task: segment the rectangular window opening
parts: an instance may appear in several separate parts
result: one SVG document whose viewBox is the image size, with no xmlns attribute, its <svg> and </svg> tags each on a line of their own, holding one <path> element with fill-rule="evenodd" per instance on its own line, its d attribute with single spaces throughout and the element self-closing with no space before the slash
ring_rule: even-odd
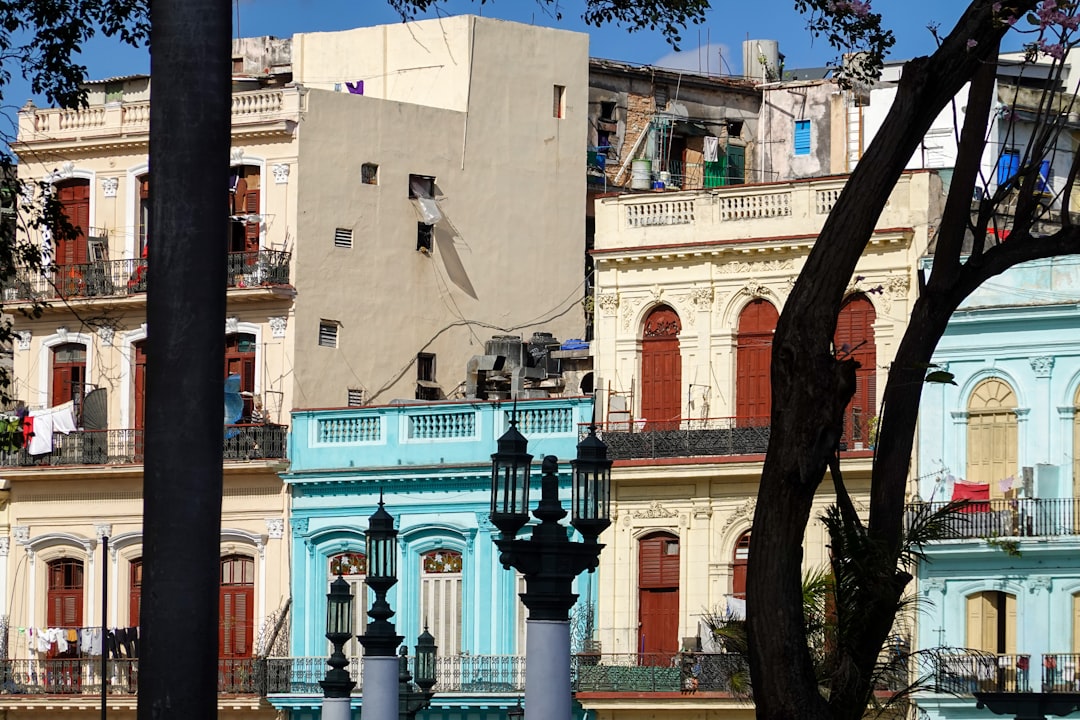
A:
<svg viewBox="0 0 1080 720">
<path fill-rule="evenodd" d="M 361 179 L 363 184 L 374 185 L 378 185 L 378 164 L 372 163 L 363 163 L 361 167 Z"/>
<path fill-rule="evenodd" d="M 554 85 L 553 90 L 553 117 L 560 119 L 565 117 L 566 103 L 565 92 L 567 87 L 560 85 Z"/>
<path fill-rule="evenodd" d="M 350 228 L 336 228 L 334 235 L 334 247 L 349 249 L 353 247 L 353 230 Z"/>
<path fill-rule="evenodd" d="M 324 347 L 336 348 L 338 345 L 338 331 L 339 325 L 338 321 L 332 320 L 321 320 L 319 326 L 318 345 Z"/>
<path fill-rule="evenodd" d="M 811 120 L 796 120 L 794 127 L 794 155 L 806 155 L 810 154 L 811 144 Z"/>
<path fill-rule="evenodd" d="M 434 226 L 421 222 L 417 222 L 417 243 L 416 250 L 425 254 L 430 254 L 433 249 Z"/>
<path fill-rule="evenodd" d="M 416 361 L 417 375 L 416 399 L 423 400 L 437 400 L 441 399 L 440 389 L 435 379 L 436 363 L 436 355 L 431 353 L 418 353 Z"/>
<path fill-rule="evenodd" d="M 609 122 L 614 122 L 616 118 L 615 119 L 616 102 L 602 101 L 600 104 L 600 119 Z"/>
<path fill-rule="evenodd" d="M 422 198 L 435 198 L 435 177 L 415 174 L 409 174 L 409 199 Z"/>
</svg>

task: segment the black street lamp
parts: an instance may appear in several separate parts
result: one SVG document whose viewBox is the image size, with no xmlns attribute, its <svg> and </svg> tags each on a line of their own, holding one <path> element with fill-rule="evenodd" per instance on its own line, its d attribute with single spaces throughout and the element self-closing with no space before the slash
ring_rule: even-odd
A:
<svg viewBox="0 0 1080 720">
<path fill-rule="evenodd" d="M 418 712 L 430 706 L 430 702 L 435 693 L 432 688 L 436 684 L 435 669 L 435 661 L 437 650 L 434 638 L 426 629 L 419 637 L 415 649 L 414 670 L 416 674 L 415 681 L 408 668 L 407 648 L 402 646 L 399 652 L 399 720 L 412 720 Z"/>
<path fill-rule="evenodd" d="M 581 533 L 584 542 L 574 542 L 568 539 L 567 528 L 559 523 L 567 514 L 559 499 L 558 458 L 546 455 L 542 462 L 541 500 L 533 514 L 540 521 L 528 539 L 517 540 L 516 535 L 528 520 L 529 473 L 532 457 L 527 452 L 527 440 L 516 430 L 516 419 L 512 419 L 508 431 L 498 440 L 498 451 L 492 455 L 491 521 L 502 533 L 495 541 L 504 568 L 515 568 L 525 576 L 527 591 L 520 596 L 529 611 L 527 623 L 526 693 L 525 712 L 536 720 L 570 720 L 571 714 L 569 613 L 578 596 L 572 592 L 572 582 L 582 571 L 595 571 L 603 545 L 597 542 L 599 536 L 610 524 L 610 470 L 612 463 L 607 457 L 606 446 L 596 435 L 594 427 L 579 444 L 576 459 L 571 461 L 573 478 L 571 525 Z"/>
<path fill-rule="evenodd" d="M 322 714 L 323 720 L 348 720 L 351 715 L 351 692 L 355 684 L 346 668 L 349 663 L 343 652 L 343 647 L 352 635 L 352 602 L 353 598 L 348 582 L 339 574 L 338 578 L 332 583 L 327 598 L 326 636 L 332 645 L 333 650 L 327 662 L 330 668 L 327 672 L 325 679 L 319 682 L 324 692 Z"/>
<path fill-rule="evenodd" d="M 507 720 L 523 720 L 525 713 L 521 703 L 521 697 L 519 696 L 517 700 L 517 704 L 513 707 L 507 710 Z"/>
<path fill-rule="evenodd" d="M 402 640 L 390 619 L 394 614 L 386 598 L 387 591 L 396 583 L 397 535 L 393 518 L 385 509 L 381 496 L 378 508 L 370 518 L 366 538 L 367 566 L 366 584 L 374 591 L 375 599 L 367 614 L 373 620 L 368 624 L 365 634 L 357 638 L 364 648 L 363 679 L 363 713 L 366 720 L 398 720 L 398 673 L 396 651 Z"/>
</svg>

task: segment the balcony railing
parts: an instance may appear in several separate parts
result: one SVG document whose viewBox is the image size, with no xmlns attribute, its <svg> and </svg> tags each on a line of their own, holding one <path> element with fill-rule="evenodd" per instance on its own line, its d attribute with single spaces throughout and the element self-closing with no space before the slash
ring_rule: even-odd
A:
<svg viewBox="0 0 1080 720">
<path fill-rule="evenodd" d="M 952 539 L 960 538 L 977 539 L 1000 537 L 1055 537 L 1080 535 L 1080 498 L 1021 498 L 1017 499 L 1003 499 L 969 502 L 947 520 L 948 537 Z M 907 517 L 909 524 L 917 515 L 937 511 L 944 507 L 947 503 L 914 503 L 907 506 Z"/>
<path fill-rule="evenodd" d="M 53 450 L 47 454 L 30 455 L 26 448 L 11 452 L 0 452 L 0 467 L 83 465 L 109 465 L 142 464 L 144 448 L 144 431 L 140 429 L 113 429 L 109 430 L 79 430 L 69 434 L 53 433 Z M 282 425 L 260 424 L 226 425 L 223 430 L 223 448 L 225 461 L 236 461 L 285 458 L 288 428 Z"/>
<path fill-rule="evenodd" d="M 66 265 L 55 265 L 42 273 L 22 269 L 2 286 L 2 299 L 6 302 L 107 297 L 120 297 L 147 292 L 147 259 L 103 261 Z M 228 253 L 226 260 L 226 285 L 230 288 L 241 288 L 289 285 L 289 268 L 291 252 L 263 250 L 255 252 Z"/>
<path fill-rule="evenodd" d="M 99 695 L 101 691 L 101 658 L 81 658 L 77 659 L 23 659 L 0 661 L 0 695 Z M 257 669 L 261 672 L 260 665 L 265 662 L 251 658 L 223 658 L 218 661 L 218 693 L 228 695 L 257 694 Z M 136 694 L 138 689 L 138 659 L 114 659 L 107 661 L 106 668 L 109 694 Z"/>
<path fill-rule="evenodd" d="M 521 656 L 501 655 L 455 655 L 436 657 L 436 693 L 493 694 L 510 694 L 523 692 L 525 685 L 525 658 Z M 322 695 L 322 690 L 317 683 L 325 678 L 327 667 L 325 657 L 292 657 L 288 658 L 269 658 L 266 662 L 266 679 L 263 694 Z M 353 681 L 357 683 L 354 693 L 362 692 L 362 658 L 351 658 L 347 668 Z"/>
<path fill-rule="evenodd" d="M 749 666 L 745 656 L 725 653 L 705 653 L 651 654 L 620 654 L 579 655 L 572 659 L 572 684 L 575 692 L 665 692 L 673 693 L 718 692 L 736 695 L 749 695 Z"/>
<path fill-rule="evenodd" d="M 1064 692 L 1073 693 L 1080 692 L 1080 654 L 1047 654 L 1033 656 L 1026 654 L 985 654 L 972 652 L 963 654 L 941 656 L 938 660 L 938 668 L 930 691 L 958 695 L 969 695 L 975 692 L 1008 693 L 1023 693 L 1040 692 L 1047 693 Z"/>
<path fill-rule="evenodd" d="M 727 417 L 660 421 L 637 420 L 605 423 L 598 425 L 598 432 L 608 447 L 609 457 L 613 459 L 660 458 L 754 455 L 767 452 L 770 434 L 770 417 Z M 865 414 L 854 411 L 848 411 L 841 440 L 841 450 L 858 450 L 870 447 L 869 421 Z M 587 433 L 590 427 L 586 424 L 580 427 L 581 436 Z"/>
</svg>

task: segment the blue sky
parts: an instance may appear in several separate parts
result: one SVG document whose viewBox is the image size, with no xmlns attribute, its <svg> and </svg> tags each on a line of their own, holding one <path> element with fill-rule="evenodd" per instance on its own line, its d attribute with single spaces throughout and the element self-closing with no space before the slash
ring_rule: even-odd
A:
<svg viewBox="0 0 1080 720">
<path fill-rule="evenodd" d="M 683 53 L 676 57 L 659 33 L 646 31 L 630 34 L 620 27 L 589 28 L 579 19 L 585 0 L 557 0 L 564 18 L 558 22 L 549 8 L 533 0 L 489 0 L 482 6 L 478 0 L 445 0 L 440 11 L 447 14 L 477 13 L 492 17 L 586 32 L 590 33 L 590 54 L 596 57 L 695 70 L 708 67 L 715 73 L 723 57 L 723 72 L 741 74 L 741 42 L 746 38 L 778 40 L 788 68 L 819 66 L 834 58 L 836 53 L 821 40 L 813 42 L 805 30 L 805 20 L 793 10 L 793 0 L 714 0 L 706 23 L 688 28 L 683 35 Z M 333 30 L 401 21 L 385 0 L 239 0 L 239 33 L 244 36 L 271 35 L 285 38 L 296 32 Z M 930 52 L 934 47 L 927 23 L 939 23 L 943 34 L 949 30 L 968 2 L 961 0 L 876 0 L 874 5 L 898 37 L 892 58 L 902 59 Z M 106 39 L 92 41 L 82 56 L 92 79 L 149 71 L 148 51 L 130 49 Z M 8 113 L 31 96 L 28 85 L 16 76 L 4 93 Z M 711 43 L 708 49 L 698 47 Z"/>
</svg>

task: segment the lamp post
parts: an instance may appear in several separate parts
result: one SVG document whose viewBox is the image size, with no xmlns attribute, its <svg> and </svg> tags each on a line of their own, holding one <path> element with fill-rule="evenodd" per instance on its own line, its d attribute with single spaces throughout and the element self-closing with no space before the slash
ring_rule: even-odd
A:
<svg viewBox="0 0 1080 720">
<path fill-rule="evenodd" d="M 349 662 L 343 651 L 344 643 L 350 638 L 352 631 L 352 594 L 348 583 L 340 574 L 332 584 L 327 597 L 327 613 L 326 636 L 333 646 L 333 651 L 327 663 L 330 667 L 324 680 L 319 682 L 324 692 L 322 711 L 322 720 L 351 720 L 351 692 L 355 684 L 346 668 Z"/>
<path fill-rule="evenodd" d="M 610 467 L 606 445 L 596 436 L 594 427 L 577 447 L 577 458 L 572 461 L 572 526 L 582 534 L 583 542 L 569 541 L 567 528 L 558 522 L 568 515 L 558 498 L 558 459 L 547 455 L 542 462 L 541 500 L 533 514 L 540 521 L 529 539 L 515 539 L 529 519 L 529 485 L 532 456 L 527 453 L 527 441 L 517 429 L 514 417 L 492 457 L 491 521 L 502 533 L 495 541 L 504 568 L 515 568 L 525 576 L 527 591 L 520 596 L 529 611 L 526 627 L 526 672 L 525 715 L 532 720 L 570 720 L 571 712 L 569 611 L 577 599 L 571 585 L 580 572 L 596 570 L 603 545 L 596 540 L 610 524 Z"/>
<path fill-rule="evenodd" d="M 396 651 L 404 638 L 397 635 L 393 624 L 389 620 L 394 614 L 386 599 L 386 593 L 396 583 L 397 535 L 393 518 L 385 509 L 381 496 L 378 508 L 370 518 L 366 539 L 368 566 L 366 583 L 375 592 L 375 599 L 368 613 L 371 620 L 365 633 L 357 638 L 364 648 L 363 679 L 363 713 L 365 720 L 398 720 L 398 667 Z"/>
<path fill-rule="evenodd" d="M 399 653 L 399 720 L 412 720 L 419 711 L 428 708 L 434 693 L 433 688 L 436 682 L 435 671 L 435 660 L 437 649 L 434 638 L 426 628 L 418 638 L 415 648 L 415 681 L 408 668 L 407 648 L 402 646 Z"/>
</svg>

